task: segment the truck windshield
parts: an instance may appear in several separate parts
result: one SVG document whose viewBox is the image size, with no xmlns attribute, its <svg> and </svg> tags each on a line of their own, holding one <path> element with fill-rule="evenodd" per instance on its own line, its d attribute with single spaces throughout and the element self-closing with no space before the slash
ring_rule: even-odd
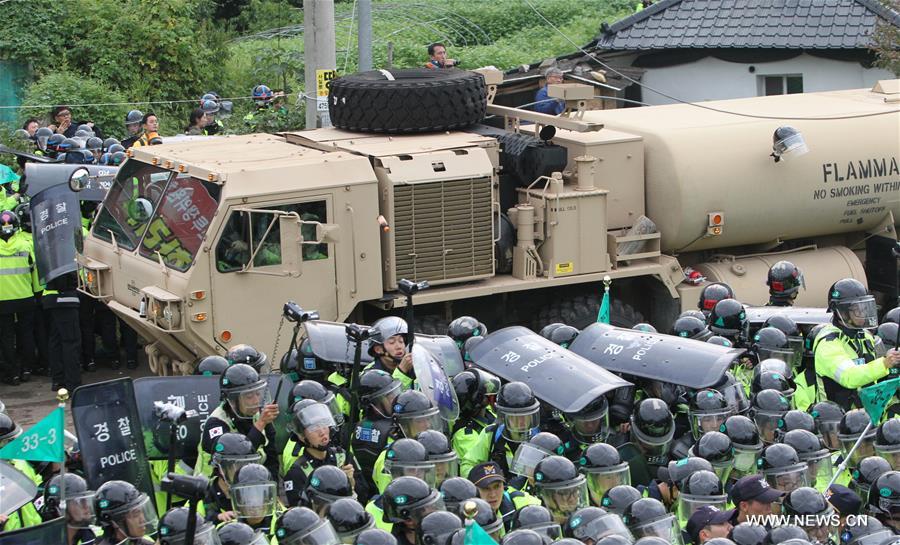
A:
<svg viewBox="0 0 900 545">
<path fill-rule="evenodd" d="M 113 238 L 120 247 L 129 250 L 138 248 L 142 256 L 155 261 L 161 258 L 167 266 L 183 272 L 191 266 L 217 208 L 220 192 L 218 185 L 129 159 L 120 170 L 97 218 L 93 232 L 94 236 L 112 242 Z"/>
</svg>

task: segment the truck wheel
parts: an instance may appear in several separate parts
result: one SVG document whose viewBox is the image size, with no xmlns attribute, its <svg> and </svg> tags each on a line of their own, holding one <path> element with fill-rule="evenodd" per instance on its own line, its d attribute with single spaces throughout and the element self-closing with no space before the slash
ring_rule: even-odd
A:
<svg viewBox="0 0 900 545">
<path fill-rule="evenodd" d="M 484 77 L 478 73 L 454 69 L 432 70 L 423 68 L 402 70 L 376 70 L 341 77 L 330 83 L 328 104 L 331 121 L 335 127 L 353 131 L 400 134 L 405 133 L 436 132 L 457 129 L 479 122 L 484 118 L 487 104 Z"/>
<path fill-rule="evenodd" d="M 570 297 L 554 301 L 540 310 L 533 324 L 534 331 L 538 331 L 548 324 L 558 322 L 573 326 L 579 329 L 583 329 L 596 321 L 602 299 L 602 295 L 593 294 Z M 636 324 L 644 321 L 644 316 L 630 305 L 620 300 L 612 299 L 610 309 L 610 320 L 611 324 L 618 327 L 629 328 Z"/>
<path fill-rule="evenodd" d="M 439 316 L 437 315 L 424 315 L 415 317 L 415 332 L 430 335 L 447 335 L 448 322 Z"/>
</svg>

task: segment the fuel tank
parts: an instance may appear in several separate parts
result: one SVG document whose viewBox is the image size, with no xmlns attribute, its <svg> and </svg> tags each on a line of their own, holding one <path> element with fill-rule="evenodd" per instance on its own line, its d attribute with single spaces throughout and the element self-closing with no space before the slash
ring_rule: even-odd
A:
<svg viewBox="0 0 900 545">
<path fill-rule="evenodd" d="M 863 89 L 754 98 L 587 112 L 584 119 L 603 123 L 605 128 L 641 136 L 644 144 L 644 172 L 647 215 L 655 222 L 661 234 L 662 250 L 671 252 L 721 248 L 866 230 L 879 224 L 891 211 L 895 220 L 900 219 L 900 97 L 898 81 L 886 81 L 871 89 Z M 772 156 L 773 132 L 781 126 L 792 126 L 802 134 L 809 151 L 804 155 L 790 154 L 776 162 Z M 711 234 L 710 225 L 713 213 L 721 215 L 721 234 Z"/>
</svg>

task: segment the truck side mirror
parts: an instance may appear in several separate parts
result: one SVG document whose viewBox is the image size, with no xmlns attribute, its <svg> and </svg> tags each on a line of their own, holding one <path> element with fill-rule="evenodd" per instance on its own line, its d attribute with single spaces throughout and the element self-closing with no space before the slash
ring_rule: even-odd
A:
<svg viewBox="0 0 900 545">
<path fill-rule="evenodd" d="M 70 188 L 73 192 L 79 192 L 87 187 L 90 181 L 90 173 L 87 168 L 81 167 L 74 170 L 69 177 L 68 184 Z"/>
</svg>

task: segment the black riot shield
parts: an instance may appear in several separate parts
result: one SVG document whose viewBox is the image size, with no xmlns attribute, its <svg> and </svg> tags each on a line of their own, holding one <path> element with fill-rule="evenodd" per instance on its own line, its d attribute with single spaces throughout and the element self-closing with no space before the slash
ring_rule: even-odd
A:
<svg viewBox="0 0 900 545">
<path fill-rule="evenodd" d="M 143 433 L 145 448 L 148 458 L 152 460 L 164 460 L 168 458 L 170 434 L 170 424 L 159 419 L 154 410 L 154 402 L 172 403 L 188 411 L 194 411 L 196 416 L 186 418 L 177 428 L 177 441 L 174 446 L 176 459 L 195 459 L 202 431 L 202 427 L 209 415 L 219 404 L 220 389 L 218 377 L 208 376 L 180 376 L 178 377 L 149 377 L 139 378 L 134 381 L 134 392 Z"/>
<path fill-rule="evenodd" d="M 30 478 L 10 464 L 5 461 L 0 461 L 0 491 L 2 491 L 2 501 L 0 501 L 0 514 L 5 515 L 9 515 L 21 507 L 34 499 L 37 493 L 37 486 Z"/>
<path fill-rule="evenodd" d="M 464 370 L 465 368 L 461 353 L 455 342 L 451 337 L 444 335 L 433 335 L 415 334 L 415 345 L 419 345 L 428 349 L 434 356 L 440 364 L 444 371 L 447 377 L 452 378 Z"/>
<path fill-rule="evenodd" d="M 77 270 L 76 258 L 76 236 L 81 236 L 80 204 L 77 195 L 64 184 L 48 188 L 33 197 L 30 206 L 36 261 L 40 282 L 46 284 L 55 278 Z"/>
<path fill-rule="evenodd" d="M 761 327 L 764 322 L 774 315 L 781 315 L 789 317 L 803 329 L 823 323 L 831 323 L 832 319 L 832 314 L 824 308 L 783 306 L 764 306 L 760 307 L 745 307 L 747 317 L 753 329 Z"/>
<path fill-rule="evenodd" d="M 152 498 L 154 492 L 145 449 L 140 416 L 136 403 L 132 381 L 130 376 L 118 379 L 81 386 L 74 391 L 72 399 L 72 416 L 83 460 L 84 476 L 91 489 L 95 490 L 102 484 L 110 480 L 123 480 L 131 483 Z"/>
<path fill-rule="evenodd" d="M 67 164 L 49 164 L 27 163 L 25 167 L 26 194 L 33 198 L 41 192 L 51 187 L 61 185 L 71 192 L 68 186 L 69 177 L 77 168 L 85 168 L 89 171 L 90 177 L 87 186 L 77 193 L 77 200 L 101 202 L 110 188 L 119 168 L 115 166 Z"/>
<path fill-rule="evenodd" d="M 571 351 L 607 370 L 625 375 L 681 385 L 696 389 L 711 387 L 719 382 L 733 362 L 739 358 L 744 351 L 680 337 L 618 328 L 606 324 L 596 323 L 584 329 L 570 346 Z"/>
<path fill-rule="evenodd" d="M 66 517 L 59 517 L 50 521 L 37 525 L 0 533 L 0 545 L 66 545 L 68 542 Z"/>
<path fill-rule="evenodd" d="M 565 413 L 576 413 L 607 392 L 623 387 L 632 386 L 629 382 L 598 366 L 581 356 L 556 344 L 521 326 L 512 326 L 489 334 L 469 353 L 476 365 L 508 381 L 521 381 L 528 384 L 538 398 Z"/>
<path fill-rule="evenodd" d="M 346 333 L 346 324 L 316 320 L 304 322 L 304 326 L 311 350 L 316 357 L 327 362 L 349 365 L 354 363 L 355 344 L 348 340 Z M 369 340 L 363 342 L 361 364 L 365 366 L 374 361 L 372 356 L 368 352 Z"/>
<path fill-rule="evenodd" d="M 425 394 L 439 410 L 441 416 L 446 422 L 451 422 L 457 419 L 459 415 L 459 406 L 455 391 L 442 367 L 433 353 L 425 346 L 415 342 L 412 348 L 413 363 L 419 390 Z"/>
</svg>

